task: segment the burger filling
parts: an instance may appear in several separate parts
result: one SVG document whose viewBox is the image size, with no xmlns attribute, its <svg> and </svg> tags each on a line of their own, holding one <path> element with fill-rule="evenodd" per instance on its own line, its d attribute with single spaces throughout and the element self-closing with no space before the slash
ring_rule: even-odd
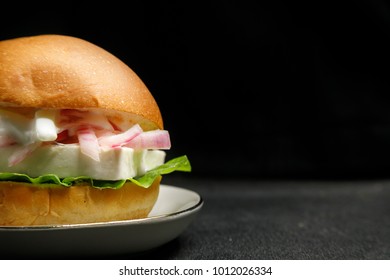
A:
<svg viewBox="0 0 390 280">
<path fill-rule="evenodd" d="M 51 110 L 41 109 L 28 113 L 7 109 L 0 109 L 0 150 L 2 154 L 0 158 L 0 180 L 6 180 L 27 181 L 33 183 L 45 180 L 49 183 L 59 183 L 67 186 L 85 180 L 96 186 L 112 186 L 119 187 L 129 180 L 145 187 L 149 186 L 157 176 L 177 170 L 182 171 L 190 171 L 190 164 L 185 156 L 164 163 L 166 154 L 163 150 L 170 149 L 171 145 L 168 130 L 156 130 L 144 131 L 139 124 L 129 124 L 114 118 L 110 118 L 98 111 L 78 110 L 71 109 Z"/>
</svg>

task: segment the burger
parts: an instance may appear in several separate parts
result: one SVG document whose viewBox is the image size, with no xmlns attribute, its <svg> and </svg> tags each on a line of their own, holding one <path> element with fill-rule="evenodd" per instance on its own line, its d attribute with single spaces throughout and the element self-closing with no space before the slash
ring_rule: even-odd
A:
<svg viewBox="0 0 390 280">
<path fill-rule="evenodd" d="M 18 38 L 0 41 L 0 226 L 22 226 L 90 223 L 143 218 L 148 216 L 158 197 L 162 175 L 177 171 L 191 171 L 190 163 L 185 155 L 166 161 L 166 150 L 170 149 L 171 145 L 168 131 L 164 130 L 162 117 L 157 103 L 147 87 L 132 69 L 115 56 L 98 46 L 82 39 L 69 36 L 49 34 Z"/>
</svg>

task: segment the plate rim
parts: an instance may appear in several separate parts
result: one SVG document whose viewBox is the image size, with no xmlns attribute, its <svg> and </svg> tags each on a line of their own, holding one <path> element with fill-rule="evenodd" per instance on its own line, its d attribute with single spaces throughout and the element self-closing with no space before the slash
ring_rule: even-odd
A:
<svg viewBox="0 0 390 280">
<path fill-rule="evenodd" d="M 185 188 L 165 184 L 161 184 L 160 187 L 163 188 L 183 190 L 190 192 L 196 195 L 198 199 L 197 203 L 187 208 L 177 211 L 165 214 L 156 215 L 148 217 L 137 219 L 101 222 L 74 224 L 50 225 L 42 225 L 20 226 L 0 226 L 0 231 L 39 231 L 58 230 L 81 229 L 95 228 L 113 226 L 123 226 L 138 225 L 147 224 L 151 223 L 164 221 L 164 220 L 187 215 L 197 212 L 203 207 L 204 201 L 202 196 L 198 193 L 192 190 Z"/>
</svg>

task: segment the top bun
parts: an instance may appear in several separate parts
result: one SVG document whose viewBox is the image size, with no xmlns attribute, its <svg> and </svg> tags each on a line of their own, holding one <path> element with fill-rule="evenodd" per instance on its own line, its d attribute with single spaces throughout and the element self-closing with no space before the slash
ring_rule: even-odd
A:
<svg viewBox="0 0 390 280">
<path fill-rule="evenodd" d="M 134 119 L 146 129 L 163 128 L 161 113 L 155 100 L 141 79 L 126 65 L 116 57 L 98 46 L 78 38 L 60 35 L 41 35 L 0 41 L 0 105 L 6 107 L 76 109 L 102 109 L 108 112 L 121 114 Z"/>
</svg>

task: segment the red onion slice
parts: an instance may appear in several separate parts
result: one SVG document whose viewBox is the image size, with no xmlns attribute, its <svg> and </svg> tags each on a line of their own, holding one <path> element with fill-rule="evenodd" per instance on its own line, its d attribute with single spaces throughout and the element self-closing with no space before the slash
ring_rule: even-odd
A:
<svg viewBox="0 0 390 280">
<path fill-rule="evenodd" d="M 126 146 L 135 149 L 169 149 L 171 148 L 171 144 L 169 135 L 168 131 L 164 130 L 153 130 L 151 131 L 143 132 L 128 143 Z"/>
<path fill-rule="evenodd" d="M 98 139 L 100 146 L 104 147 L 117 148 L 123 146 L 127 144 L 133 139 L 139 135 L 143 132 L 142 128 L 137 124 L 136 124 L 126 131 L 122 133 L 113 135 L 103 136 Z"/>
<path fill-rule="evenodd" d="M 82 153 L 87 156 L 93 159 L 93 160 L 100 161 L 100 149 L 98 141 L 94 131 L 91 127 L 87 126 L 83 127 L 82 127 L 77 130 L 77 135 L 79 142 L 80 148 Z"/>
</svg>

